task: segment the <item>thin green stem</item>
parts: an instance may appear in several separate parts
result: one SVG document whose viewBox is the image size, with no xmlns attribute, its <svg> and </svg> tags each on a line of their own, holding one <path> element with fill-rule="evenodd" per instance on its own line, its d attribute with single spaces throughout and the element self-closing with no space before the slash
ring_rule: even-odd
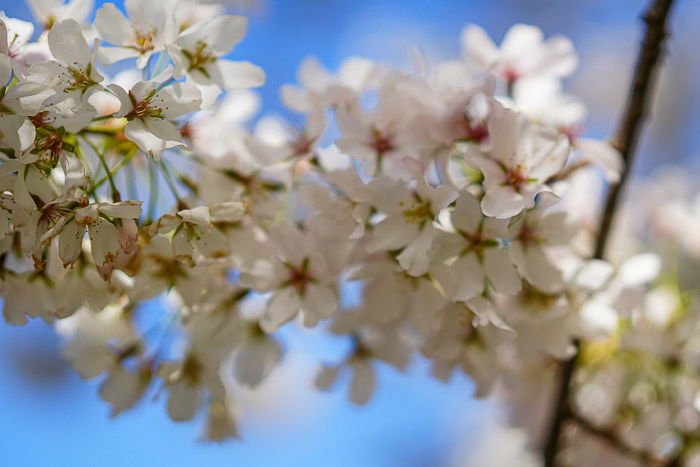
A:
<svg viewBox="0 0 700 467">
<path fill-rule="evenodd" d="M 183 204 L 178 192 L 176 185 L 172 176 L 167 166 L 163 160 L 159 160 L 159 166 L 162 171 L 167 184 L 173 195 L 178 204 Z"/>
<path fill-rule="evenodd" d="M 95 190 L 105 182 L 114 177 L 121 168 L 128 164 L 137 152 L 138 151 L 134 150 L 128 153 L 113 166 L 111 170 L 107 170 L 107 174 L 94 183 L 92 190 Z M 106 164 L 104 166 L 106 169 Z"/>
<path fill-rule="evenodd" d="M 155 167 L 155 165 L 150 159 L 148 164 L 149 170 L 149 206 L 147 222 L 145 223 L 150 223 L 155 219 L 158 200 L 157 179 L 157 173 Z"/>
<path fill-rule="evenodd" d="M 121 201 L 121 197 L 119 192 L 116 186 L 113 178 L 112 173 L 104 157 L 98 147 L 91 141 L 86 136 L 81 136 L 81 138 L 93 151 L 96 155 L 100 162 L 106 172 L 106 176 L 111 188 L 113 202 L 117 202 Z"/>
</svg>

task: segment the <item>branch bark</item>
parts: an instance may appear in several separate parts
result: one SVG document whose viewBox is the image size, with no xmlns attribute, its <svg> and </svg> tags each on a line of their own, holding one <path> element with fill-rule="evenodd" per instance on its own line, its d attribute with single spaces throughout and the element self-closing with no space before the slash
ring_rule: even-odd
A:
<svg viewBox="0 0 700 467">
<path fill-rule="evenodd" d="M 661 56 L 663 42 L 667 35 L 667 19 L 674 0 L 653 0 L 642 18 L 647 25 L 635 68 L 627 102 L 622 114 L 618 128 L 612 143 L 620 152 L 625 163 L 618 183 L 610 187 L 601 220 L 593 258 L 603 259 L 621 192 L 629 176 L 647 109 L 656 75 L 657 65 Z M 545 445 L 543 449 L 544 463 L 546 467 L 556 466 L 556 458 L 560 445 L 560 439 L 563 423 L 572 416 L 569 406 L 569 397 L 572 379 L 576 369 L 580 347 L 578 340 L 573 343 L 577 347 L 574 356 L 563 364 L 555 404 Z"/>
</svg>

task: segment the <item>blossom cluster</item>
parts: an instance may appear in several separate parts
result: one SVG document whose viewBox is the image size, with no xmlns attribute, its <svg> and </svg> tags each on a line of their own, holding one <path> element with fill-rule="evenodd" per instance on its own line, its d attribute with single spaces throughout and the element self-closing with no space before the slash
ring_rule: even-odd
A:
<svg viewBox="0 0 700 467">
<path fill-rule="evenodd" d="M 514 25 L 498 46 L 475 24 L 464 27 L 461 58 L 440 61 L 418 74 L 358 57 L 348 58 L 335 75 L 311 57 L 300 64 L 299 83 L 281 88 L 282 103 L 304 123 L 297 127 L 277 117 L 264 117 L 250 125 L 259 103 L 249 88 L 263 85 L 265 73 L 253 63 L 225 58 L 246 33 L 246 18 L 223 13 L 223 6 L 191 0 L 125 0 L 125 14 L 109 2 L 97 10 L 91 24 L 89 0 L 31 2 L 43 30 L 37 36 L 31 23 L 0 15 L 0 281 L 6 321 L 19 326 L 34 317 L 53 324 L 65 339 L 63 353 L 85 378 L 102 377 L 99 392 L 115 415 L 131 408 L 158 384 L 166 394 L 169 418 L 179 422 L 207 412 L 206 439 L 217 440 L 238 436 L 230 382 L 257 387 L 283 358 L 283 343 L 276 330 L 293 322 L 350 338 L 353 348 L 342 361 L 322 362 L 315 383 L 321 390 L 333 386 L 341 372 L 350 372 L 349 399 L 366 404 L 375 389 L 378 361 L 403 370 L 416 353 L 430 360 L 435 377 L 445 379 L 462 370 L 475 382 L 479 398 L 496 392 L 512 408 L 513 422 L 529 427 L 535 444 L 546 420 L 556 361 L 572 356 L 575 340 L 583 342 L 584 362 L 575 394 L 581 417 L 609 428 L 631 423 L 630 444 L 656 447 L 661 458 L 689 445 L 700 423 L 697 318 L 673 281 L 660 275 L 662 260 L 633 240 L 613 262 L 591 259 L 602 183 L 616 183 L 623 165 L 620 155 L 608 142 L 583 137 L 587 110 L 581 100 L 565 92 L 561 81 L 575 70 L 577 59 L 571 41 L 561 36 L 547 38 L 534 26 Z M 699 225 L 698 207 L 677 196 L 673 209 L 642 214 L 668 236 L 682 236 L 682 246 L 698 255 L 697 240 L 678 225 Z M 149 300 L 166 296 L 167 307 L 160 322 L 144 330 L 137 319 Z M 670 380 L 658 381 L 651 367 L 672 360 Z M 585 442 L 571 439 L 572 457 Z M 360 284 L 350 299 L 347 283 Z M 643 354 L 633 366 L 624 362 Z"/>
</svg>

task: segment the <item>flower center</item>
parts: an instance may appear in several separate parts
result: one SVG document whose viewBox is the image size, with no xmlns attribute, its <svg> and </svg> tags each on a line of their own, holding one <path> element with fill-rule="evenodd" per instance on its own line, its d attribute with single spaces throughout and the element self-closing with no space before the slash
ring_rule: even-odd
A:
<svg viewBox="0 0 700 467">
<path fill-rule="evenodd" d="M 201 41 L 196 42 L 194 51 L 182 50 L 183 54 L 187 57 L 190 64 L 187 71 L 197 70 L 201 72 L 206 76 L 209 77 L 208 73 L 205 68 L 205 66 L 217 60 L 215 56 L 204 51 L 206 50 L 207 44 Z"/>
<path fill-rule="evenodd" d="M 132 110 L 125 116 L 128 120 L 150 118 L 163 119 L 163 109 L 152 104 L 152 99 L 155 95 L 155 91 L 151 93 L 142 99 L 138 99 L 129 91 L 129 96 L 132 106 Z"/>
<path fill-rule="evenodd" d="M 513 188 L 519 194 L 526 184 L 537 180 L 532 178 L 531 178 L 524 172 L 522 167 L 519 164 L 517 167 L 511 168 L 502 167 L 504 171 L 504 179 L 502 183 L 503 186 L 509 186 Z"/>
<path fill-rule="evenodd" d="M 297 267 L 287 263 L 285 265 L 289 271 L 287 279 L 282 285 L 284 287 L 292 287 L 296 289 L 299 295 L 303 296 L 305 292 L 307 285 L 315 280 L 311 275 L 308 269 L 309 265 L 309 259 L 304 257 L 301 266 Z"/>
<path fill-rule="evenodd" d="M 144 54 L 154 49 L 154 31 L 152 30 L 140 31 L 142 30 L 137 30 L 133 42 L 133 48 L 142 54 Z"/>
<path fill-rule="evenodd" d="M 395 148 L 390 136 L 384 134 L 376 128 L 372 128 L 372 136 L 371 147 L 375 150 L 378 155 L 382 155 L 394 149 Z"/>
</svg>

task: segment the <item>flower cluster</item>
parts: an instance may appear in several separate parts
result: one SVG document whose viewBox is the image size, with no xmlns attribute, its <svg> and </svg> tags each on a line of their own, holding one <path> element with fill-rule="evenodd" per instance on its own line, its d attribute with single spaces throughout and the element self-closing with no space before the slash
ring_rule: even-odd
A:
<svg viewBox="0 0 700 467">
<path fill-rule="evenodd" d="M 463 57 L 434 64 L 427 73 L 415 74 L 354 56 L 335 75 L 310 57 L 300 65 L 299 84 L 282 87 L 281 99 L 303 124 L 298 127 L 272 116 L 248 125 L 259 104 L 249 89 L 264 84 L 264 72 L 252 63 L 225 58 L 246 33 L 246 18 L 220 13 L 221 8 L 191 0 L 125 0 L 126 15 L 109 3 L 97 10 L 93 24 L 87 24 L 88 2 L 73 0 L 67 6 L 53 1 L 36 16 L 45 29 L 34 42 L 32 24 L 0 16 L 0 281 L 6 321 L 19 325 L 34 317 L 54 324 L 65 339 L 64 354 L 85 378 L 102 377 L 99 393 L 116 415 L 132 407 L 159 382 L 167 395 L 167 412 L 174 421 L 190 420 L 203 410 L 208 414 L 206 437 L 214 441 L 237 435 L 230 382 L 257 387 L 284 357 L 277 329 L 294 322 L 350 338 L 352 349 L 342 361 L 322 362 L 315 384 L 322 390 L 333 385 L 341 371 L 351 371 L 350 400 L 361 405 L 372 397 L 377 361 L 403 370 L 415 353 L 429 359 L 437 379 L 462 370 L 475 381 L 479 397 L 498 389 L 519 424 L 542 424 L 542 395 L 548 392 L 555 361 L 572 356 L 574 340 L 583 341 L 586 361 L 576 397 L 581 417 L 606 426 L 633 422 L 629 443 L 647 447 L 672 432 L 677 446 L 688 446 L 699 424 L 696 317 L 667 282 L 657 282 L 661 260 L 637 246 L 615 261 L 591 260 L 599 180 L 615 183 L 623 166 L 620 155 L 609 143 L 583 137 L 587 109 L 577 97 L 564 93 L 561 80 L 573 72 L 577 61 L 571 42 L 563 37 L 544 38 L 536 27 L 516 24 L 497 47 L 478 26 L 467 26 L 462 35 Z M 660 389 L 624 361 L 646 348 L 652 335 L 659 348 L 639 360 L 639 366 L 672 360 L 670 390 Z M 675 227 L 700 218 L 697 208 L 679 199 L 659 223 L 697 255 L 696 239 Z M 147 300 L 164 296 L 168 302 L 161 321 L 144 330 L 138 321 Z M 646 416 L 670 421 L 659 435 L 645 429 Z M 360 285 L 347 301 L 347 283 Z M 686 413 L 693 394 L 696 412 Z"/>
</svg>

